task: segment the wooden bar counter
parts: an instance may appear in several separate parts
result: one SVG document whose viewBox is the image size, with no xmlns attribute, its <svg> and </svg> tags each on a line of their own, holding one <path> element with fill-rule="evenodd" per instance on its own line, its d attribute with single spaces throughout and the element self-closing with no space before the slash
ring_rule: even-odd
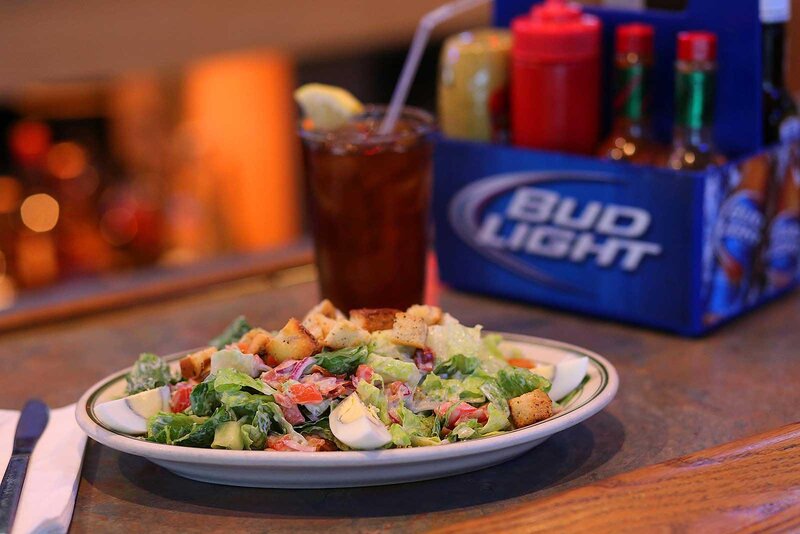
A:
<svg viewBox="0 0 800 534">
<path fill-rule="evenodd" d="M 327 490 L 270 490 L 216 486 L 182 479 L 143 459 L 88 442 L 71 532 L 268 532 L 489 531 L 727 531 L 734 529 L 785 531 L 800 530 L 800 427 L 790 425 L 800 420 L 800 295 L 793 294 L 700 340 L 692 340 L 535 307 L 443 290 L 440 305 L 467 324 L 480 323 L 488 329 L 548 337 L 583 346 L 607 357 L 620 371 L 620 393 L 608 408 L 581 424 L 560 433 L 522 457 L 493 468 L 439 480 L 383 487 Z M 167 354 L 203 344 L 238 314 L 245 314 L 253 323 L 276 329 L 291 315 L 301 315 L 318 300 L 316 285 L 303 276 L 313 271 L 295 268 L 293 276 L 255 276 L 164 299 L 5 332 L 0 339 L 0 408 L 20 408 L 27 398 L 40 397 L 53 408 L 75 402 L 83 391 L 99 379 L 130 364 L 142 350 Z"/>
</svg>

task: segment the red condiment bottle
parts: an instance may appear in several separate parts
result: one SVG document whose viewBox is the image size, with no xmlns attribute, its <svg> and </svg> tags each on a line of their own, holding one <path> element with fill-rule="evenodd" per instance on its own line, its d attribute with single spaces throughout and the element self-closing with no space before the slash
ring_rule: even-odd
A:
<svg viewBox="0 0 800 534">
<path fill-rule="evenodd" d="M 589 154 L 593 152 L 598 140 L 600 104 L 600 75 L 601 23 L 597 17 L 583 13 L 580 5 L 562 0 L 548 0 L 541 4 L 534 6 L 530 13 L 516 18 L 512 21 L 511 77 L 510 98 L 512 142 L 517 145 L 533 148 Z"/>
</svg>

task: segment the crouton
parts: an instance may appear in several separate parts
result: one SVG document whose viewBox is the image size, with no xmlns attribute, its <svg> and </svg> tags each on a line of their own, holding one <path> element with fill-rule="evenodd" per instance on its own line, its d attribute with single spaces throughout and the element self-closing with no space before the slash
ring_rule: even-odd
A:
<svg viewBox="0 0 800 534">
<path fill-rule="evenodd" d="M 417 348 L 424 349 L 427 337 L 427 326 L 425 322 L 422 318 L 410 315 L 406 313 L 401 312 L 396 314 L 392 329 L 390 335 L 390 340 L 398 344 L 410 346 Z"/>
<path fill-rule="evenodd" d="M 551 399 L 544 391 L 537 389 L 517 397 L 513 398 L 508 401 L 511 413 L 511 417 L 515 427 L 520 428 L 548 418 L 552 415 L 553 404 Z"/>
<path fill-rule="evenodd" d="M 281 362 L 291 359 L 299 360 L 319 352 L 321 348 L 316 339 L 296 318 L 292 318 L 287 323 L 274 337 L 270 337 L 266 349 L 267 356 L 272 356 L 276 361 Z"/>
<path fill-rule="evenodd" d="M 184 379 L 193 379 L 202 380 L 210 373 L 211 361 L 211 356 L 217 351 L 216 347 L 209 347 L 183 357 L 179 362 L 181 374 Z"/>
<path fill-rule="evenodd" d="M 390 308 L 363 308 L 350 310 L 350 321 L 359 327 L 371 332 L 382 330 L 387 330 L 392 329 L 396 314 L 401 312 L 401 310 Z"/>
<path fill-rule="evenodd" d="M 333 349 L 339 349 L 348 347 L 352 347 L 369 343 L 371 338 L 368 331 L 349 321 L 343 320 L 337 322 L 324 339 L 323 345 Z"/>
<path fill-rule="evenodd" d="M 428 326 L 440 324 L 443 314 L 441 308 L 436 306 L 422 305 L 413 305 L 405 312 L 408 314 L 423 319 Z"/>
<path fill-rule="evenodd" d="M 303 320 L 302 325 L 319 341 L 323 340 L 328 334 L 332 328 L 336 325 L 336 321 L 317 311 L 316 313 L 309 315 Z"/>
<path fill-rule="evenodd" d="M 261 356 L 265 356 L 268 343 L 271 336 L 268 332 L 261 328 L 253 328 L 242 336 L 239 341 L 239 345 L 243 352 L 250 354 L 255 354 Z"/>
<path fill-rule="evenodd" d="M 311 316 L 319 313 L 330 319 L 337 320 L 346 318 L 343 313 L 334 306 L 330 300 L 324 299 L 311 309 L 304 318 L 304 321 Z"/>
</svg>

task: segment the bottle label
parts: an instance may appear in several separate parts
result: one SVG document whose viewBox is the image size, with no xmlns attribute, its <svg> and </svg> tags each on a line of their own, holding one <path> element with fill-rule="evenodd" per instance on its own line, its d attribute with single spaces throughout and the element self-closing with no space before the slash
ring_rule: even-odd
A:
<svg viewBox="0 0 800 534">
<path fill-rule="evenodd" d="M 648 81 L 648 69 L 643 63 L 636 63 L 617 68 L 617 90 L 614 102 L 615 113 L 632 121 L 641 121 L 646 114 L 646 109 L 648 104 L 646 100 L 649 94 Z"/>
<path fill-rule="evenodd" d="M 703 70 L 692 70 L 687 72 L 678 71 L 676 78 L 676 121 L 678 125 L 691 129 L 699 129 L 712 123 L 713 101 L 715 86 L 715 77 L 713 71 Z"/>
<path fill-rule="evenodd" d="M 769 230 L 769 245 L 766 252 L 768 273 L 771 289 L 779 289 L 791 283 L 798 266 L 798 257 L 800 257 L 800 219 L 797 212 L 793 210 L 787 210 L 774 217 Z"/>
<path fill-rule="evenodd" d="M 709 298 L 708 311 L 712 316 L 723 317 L 733 314 L 744 305 L 744 300 L 757 249 L 765 223 L 765 218 L 761 211 L 760 197 L 753 191 L 743 190 L 733 193 L 721 206 L 712 241 L 717 262 Z"/>
</svg>

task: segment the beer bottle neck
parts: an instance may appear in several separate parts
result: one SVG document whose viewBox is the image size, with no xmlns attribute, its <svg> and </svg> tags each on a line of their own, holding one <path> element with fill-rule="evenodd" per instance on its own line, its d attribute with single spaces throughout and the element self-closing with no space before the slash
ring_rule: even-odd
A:
<svg viewBox="0 0 800 534">
<path fill-rule="evenodd" d="M 713 121 L 713 102 L 715 91 L 715 65 L 711 63 L 704 63 L 698 64 L 679 61 L 677 65 L 676 78 L 676 127 L 687 130 L 698 132 L 711 126 Z"/>
<path fill-rule="evenodd" d="M 784 62 L 785 40 L 785 24 L 781 23 L 762 24 L 762 74 L 764 83 L 776 87 L 784 87 Z"/>
</svg>

